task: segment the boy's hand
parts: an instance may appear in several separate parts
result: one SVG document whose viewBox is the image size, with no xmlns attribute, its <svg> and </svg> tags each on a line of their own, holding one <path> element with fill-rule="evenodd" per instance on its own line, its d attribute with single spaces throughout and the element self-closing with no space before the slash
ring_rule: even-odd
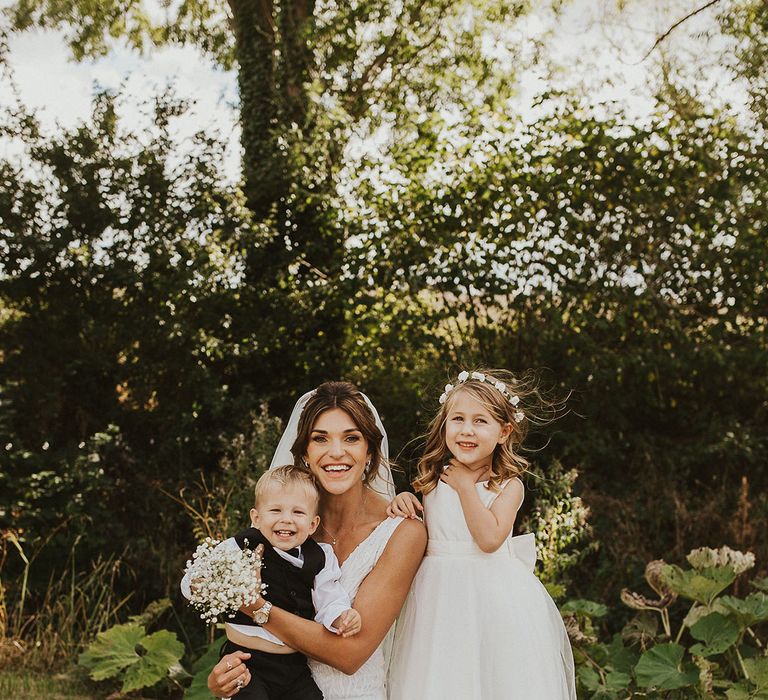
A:
<svg viewBox="0 0 768 700">
<path fill-rule="evenodd" d="M 345 638 L 358 634 L 360 632 L 362 624 L 362 618 L 358 611 L 354 609 L 349 609 L 340 615 L 336 620 L 333 625 L 336 629 L 338 634 Z"/>
<path fill-rule="evenodd" d="M 412 519 L 419 517 L 417 510 L 422 513 L 424 508 L 415 495 L 409 492 L 404 492 L 397 495 L 388 506 L 386 514 L 390 517 L 402 517 Z"/>
</svg>

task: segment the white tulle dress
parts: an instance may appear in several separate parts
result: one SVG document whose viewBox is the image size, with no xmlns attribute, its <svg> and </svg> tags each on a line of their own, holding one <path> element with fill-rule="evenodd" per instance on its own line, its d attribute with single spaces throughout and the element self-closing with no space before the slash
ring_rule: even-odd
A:
<svg viewBox="0 0 768 700">
<path fill-rule="evenodd" d="M 574 666 L 570 645 L 557 607 L 533 572 L 536 556 L 533 535 L 511 537 L 494 553 L 484 553 L 473 540 L 465 521 L 458 495 L 448 484 L 441 482 L 424 498 L 425 518 L 429 535 L 427 554 L 417 574 L 397 624 L 389 681 L 389 700 L 575 700 Z M 489 508 L 497 496 L 483 481 L 475 486 L 483 503 Z"/>
<path fill-rule="evenodd" d="M 347 675 L 325 664 L 309 659 L 309 663 L 312 674 L 318 686 L 323 693 L 325 700 L 386 700 L 386 675 L 392 638 L 391 631 L 381 644 L 355 674 Z M 403 518 L 390 518 L 379 524 L 369 536 L 358 545 L 342 564 L 340 582 L 353 601 L 362 582 L 378 561 L 392 535 Z"/>
</svg>

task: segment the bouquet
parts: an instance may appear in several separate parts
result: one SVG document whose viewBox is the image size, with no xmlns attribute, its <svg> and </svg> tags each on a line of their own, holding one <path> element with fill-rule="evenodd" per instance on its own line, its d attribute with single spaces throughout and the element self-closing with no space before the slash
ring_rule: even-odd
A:
<svg viewBox="0 0 768 700">
<path fill-rule="evenodd" d="M 238 546 L 222 546 L 218 540 L 207 537 L 197 548 L 191 560 L 187 561 L 185 572 L 191 582 L 191 590 L 190 603 L 201 612 L 200 618 L 212 624 L 225 612 L 231 618 L 242 606 L 253 604 L 266 589 L 266 584 L 260 583 L 259 572 L 262 562 L 256 552 L 247 548 L 241 550 Z"/>
</svg>

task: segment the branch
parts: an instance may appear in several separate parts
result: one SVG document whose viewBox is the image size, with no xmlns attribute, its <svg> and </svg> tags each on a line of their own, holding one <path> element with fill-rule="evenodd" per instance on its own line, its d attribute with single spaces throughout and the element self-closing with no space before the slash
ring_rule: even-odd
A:
<svg viewBox="0 0 768 700">
<path fill-rule="evenodd" d="M 640 63 L 649 57 L 652 52 L 679 26 L 691 18 L 721 1 L 719 0 L 710 0 L 708 2 L 684 16 L 669 27 L 663 34 L 659 35 L 654 43 L 644 56 L 640 60 L 638 63 Z"/>
<path fill-rule="evenodd" d="M 426 3 L 418 2 L 410 8 L 406 20 L 399 23 L 392 35 L 390 35 L 382 49 L 368 66 L 363 71 L 360 78 L 349 88 L 347 98 L 349 112 L 355 117 L 360 117 L 365 108 L 360 108 L 360 102 L 371 91 L 366 89 L 367 85 L 372 82 L 390 60 L 394 60 L 400 47 L 399 40 L 405 28 L 413 25 L 421 19 L 423 9 Z M 434 36 L 421 45 L 414 47 L 415 51 L 410 60 L 405 64 L 411 63 L 439 38 L 441 21 L 449 8 L 449 3 L 443 3 L 438 9 L 438 15 L 431 24 L 435 29 Z M 351 107 L 351 101 L 355 101 L 359 104 L 356 110 Z"/>
</svg>

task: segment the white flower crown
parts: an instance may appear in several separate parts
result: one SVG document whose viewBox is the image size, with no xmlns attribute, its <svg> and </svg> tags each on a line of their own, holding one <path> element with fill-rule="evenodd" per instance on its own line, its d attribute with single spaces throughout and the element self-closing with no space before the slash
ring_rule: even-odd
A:
<svg viewBox="0 0 768 700">
<path fill-rule="evenodd" d="M 517 407 L 520 401 L 519 396 L 511 393 L 503 382 L 499 381 L 480 372 L 471 372 L 463 371 L 457 376 L 456 385 L 450 383 L 445 386 L 444 391 L 439 398 L 439 404 L 444 404 L 448 397 L 449 393 L 459 385 L 471 379 L 489 384 L 495 387 L 511 405 Z M 519 410 L 514 413 L 514 420 L 518 423 L 522 421 L 525 416 L 523 412 Z"/>
</svg>

